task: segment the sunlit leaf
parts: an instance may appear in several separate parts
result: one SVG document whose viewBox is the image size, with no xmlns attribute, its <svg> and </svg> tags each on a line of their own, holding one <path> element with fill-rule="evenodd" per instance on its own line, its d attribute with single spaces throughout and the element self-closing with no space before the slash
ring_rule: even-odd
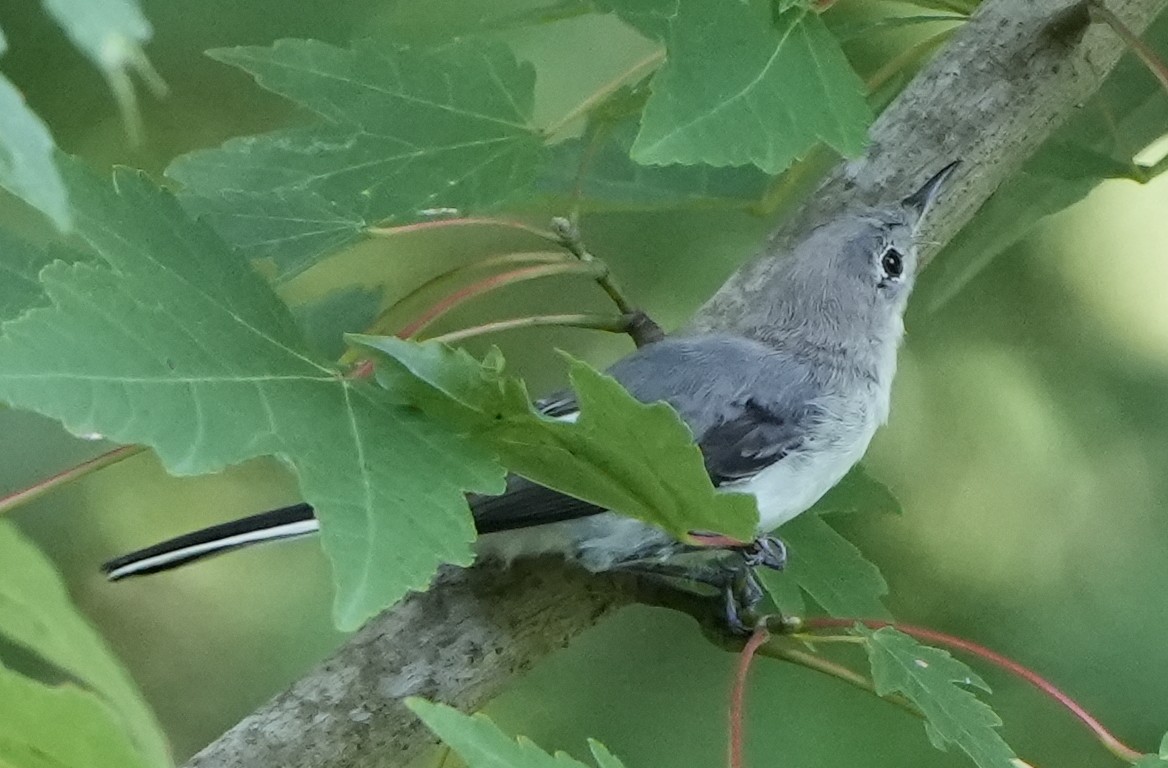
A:
<svg viewBox="0 0 1168 768">
<path fill-rule="evenodd" d="M 150 445 L 173 474 L 208 473 L 255 456 L 276 455 L 297 471 L 304 498 L 316 507 L 338 587 L 335 615 L 340 626 L 352 628 L 411 589 L 424 588 L 440 562 L 468 563 L 474 532 L 463 491 L 499 492 L 503 475 L 483 452 L 412 412 L 393 406 L 379 387 L 346 378 L 311 354 L 290 314 L 266 283 L 205 227 L 190 220 L 173 199 L 138 173 L 118 171 L 114 190 L 72 161 L 63 165 L 75 207 L 78 231 L 106 263 L 52 264 L 40 274 L 53 307 L 35 309 L 4 325 L 0 337 L 0 399 L 57 418 L 74 434 L 100 433 L 115 442 Z"/>
<path fill-rule="evenodd" d="M 533 409 L 521 382 L 502 373 L 502 362 L 496 353 L 481 364 L 467 353 L 438 343 L 417 343 L 383 337 L 356 337 L 352 339 L 379 354 L 380 378 L 396 392 L 414 391 L 411 401 L 460 430 L 484 442 L 510 470 L 546 486 L 654 524 L 681 538 L 695 530 L 714 531 L 746 540 L 755 536 L 757 513 L 753 499 L 745 495 L 717 493 L 707 476 L 701 454 L 684 424 L 666 403 L 647 405 L 637 402 L 616 381 L 576 361 L 571 364 L 570 377 L 581 410 L 574 424 L 542 417 Z"/>
<path fill-rule="evenodd" d="M 522 737 L 514 739 L 505 734 L 485 714 L 467 715 L 445 705 L 432 703 L 418 698 L 406 700 L 407 705 L 430 730 L 459 755 L 469 768 L 588 768 L 562 751 L 552 755 L 545 752 L 532 742 Z M 590 740 L 589 745 L 599 768 L 624 768 L 623 763 L 597 742 Z"/>
<path fill-rule="evenodd" d="M 107 721 L 116 718 L 119 722 L 104 739 L 112 745 L 120 742 L 117 732 L 127 732 L 139 757 L 135 763 L 156 766 L 169 764 L 168 748 L 160 727 L 131 679 L 97 633 L 73 605 L 57 571 L 32 544 L 23 537 L 11 523 L 0 521 L 0 636 L 37 655 L 86 686 L 112 709 L 104 709 L 94 698 L 72 688 L 44 689 L 30 682 L 21 682 L 0 666 L 0 709 L 22 700 L 8 698 L 16 690 L 23 690 L 44 708 L 74 708 L 89 720 Z M 13 713 L 0 713 L 0 765 L 6 740 L 21 744 L 21 738 L 33 739 L 33 731 L 10 721 Z M 43 733 L 67 734 L 69 726 L 66 722 L 43 723 Z"/>
<path fill-rule="evenodd" d="M 273 260 L 277 280 L 290 278 L 330 252 L 361 237 L 367 227 L 426 219 L 428 210 L 439 207 L 471 211 L 487 210 L 531 184 L 544 151 L 542 135 L 531 123 L 535 72 L 530 65 L 517 62 L 505 45 L 470 39 L 430 51 L 367 41 L 346 50 L 312 40 L 282 40 L 272 46 L 213 50 L 212 57 L 250 72 L 259 84 L 316 112 L 326 123 L 230 141 L 216 149 L 195 152 L 176 159 L 167 173 L 185 185 L 183 200 L 193 210 L 203 215 L 231 243 L 243 249 L 248 256 Z"/>
<path fill-rule="evenodd" d="M 167 753 L 152 755 L 139 751 L 126 733 L 124 725 L 107 703 L 94 694 L 72 685 L 48 686 L 26 678 L 0 666 L 0 766 L 15 768 L 160 768 L 172 764 Z"/>
<path fill-rule="evenodd" d="M 931 743 L 943 751 L 951 744 L 957 746 L 981 768 L 1015 768 L 1014 753 L 996 730 L 1002 721 L 989 706 L 982 702 L 968 688 L 974 687 L 989 691 L 985 683 L 964 664 L 956 660 L 945 651 L 922 645 L 912 638 L 889 627 L 874 631 L 858 625 L 855 631 L 867 639 L 866 647 L 876 690 L 883 697 L 897 692 L 913 703 L 925 716 L 927 733 Z"/>
</svg>

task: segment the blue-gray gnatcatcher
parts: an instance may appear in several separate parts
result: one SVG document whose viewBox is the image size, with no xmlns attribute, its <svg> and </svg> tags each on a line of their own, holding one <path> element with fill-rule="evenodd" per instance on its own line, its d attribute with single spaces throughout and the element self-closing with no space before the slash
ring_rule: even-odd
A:
<svg viewBox="0 0 1168 768">
<path fill-rule="evenodd" d="M 903 335 L 903 315 L 917 267 L 916 233 L 922 220 L 957 163 L 951 163 L 928 180 L 916 193 L 888 207 L 856 209 L 816 228 L 781 264 L 773 300 L 735 322 L 742 335 L 715 333 L 672 337 L 640 348 L 608 370 L 637 400 L 668 402 L 690 427 L 714 484 L 722 489 L 751 493 L 757 498 L 761 531 L 768 532 L 814 505 L 863 456 L 874 433 L 887 418 L 898 347 Z M 470 498 L 479 538 L 479 554 L 506 559 L 557 552 L 593 571 L 626 568 L 654 571 L 685 548 L 660 530 L 513 476 L 504 495 Z M 300 504 L 202 530 L 115 559 L 103 567 L 111 580 L 161 571 L 243 546 L 315 533 L 319 528 L 310 505 Z M 542 400 L 539 408 L 549 416 L 572 420 L 578 411 L 571 393 Z M 782 560 L 774 540 L 763 537 L 753 555 L 757 561 Z"/>
</svg>

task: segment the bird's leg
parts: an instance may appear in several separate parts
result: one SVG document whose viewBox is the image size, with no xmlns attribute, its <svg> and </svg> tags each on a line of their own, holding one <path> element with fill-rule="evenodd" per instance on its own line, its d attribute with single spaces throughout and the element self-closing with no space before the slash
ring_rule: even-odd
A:
<svg viewBox="0 0 1168 768">
<path fill-rule="evenodd" d="M 724 568 L 707 564 L 698 565 L 654 560 L 637 560 L 616 565 L 615 570 L 665 581 L 693 582 L 721 592 L 725 587 L 727 582 Z"/>
<path fill-rule="evenodd" d="M 778 571 L 783 571 L 787 563 L 787 549 L 785 543 L 777 537 L 769 534 L 765 534 L 748 543 L 739 550 L 742 554 L 746 567 L 764 567 Z"/>
<path fill-rule="evenodd" d="M 714 563 L 690 564 L 657 560 L 636 560 L 617 566 L 620 570 L 668 581 L 689 581 L 713 588 L 721 595 L 723 620 L 731 632 L 744 635 L 752 633 L 754 627 L 750 624 L 756 617 L 756 610 L 765 595 L 765 591 L 754 570 L 757 566 L 781 570 L 786 564 L 786 549 L 781 540 L 768 534 L 748 543 L 734 542 L 732 546 L 721 545 L 682 548 L 682 553 L 708 552 L 712 549 L 723 549 L 727 556 Z"/>
<path fill-rule="evenodd" d="M 765 534 L 748 543 L 734 542 L 720 545 L 731 553 L 731 557 L 724 562 L 722 575 L 724 580 L 722 588 L 724 617 L 728 627 L 737 634 L 750 634 L 754 628 L 751 624 L 757 617 L 757 608 L 765 596 L 765 590 L 754 570 L 760 566 L 775 570 L 783 570 L 787 562 L 787 548 L 780 538 L 769 534 Z"/>
<path fill-rule="evenodd" d="M 786 565 L 786 548 L 782 541 L 767 534 L 746 546 L 734 550 L 735 557 L 725 564 L 725 581 L 723 589 L 724 613 L 727 626 L 737 634 L 747 635 L 754 631 L 754 623 L 758 618 L 757 609 L 766 593 L 755 569 L 761 566 L 781 571 Z"/>
</svg>

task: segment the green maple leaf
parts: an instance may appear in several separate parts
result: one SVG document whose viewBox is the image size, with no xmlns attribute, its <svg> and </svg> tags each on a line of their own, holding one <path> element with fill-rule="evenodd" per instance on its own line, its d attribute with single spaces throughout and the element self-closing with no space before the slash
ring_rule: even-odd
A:
<svg viewBox="0 0 1168 768">
<path fill-rule="evenodd" d="M 314 358 L 289 313 L 267 284 L 206 227 L 190 220 L 174 199 L 137 172 L 117 171 L 114 189 L 73 161 L 62 161 L 79 233 L 104 262 L 53 263 L 39 273 L 51 307 L 33 309 L 0 327 L 0 399 L 57 418 L 74 434 L 99 433 L 116 442 L 149 445 L 174 474 L 208 473 L 256 456 L 276 455 L 297 472 L 305 499 L 316 507 L 338 588 L 335 615 L 339 625 L 350 629 L 409 590 L 424 588 L 440 562 L 469 563 L 474 532 L 463 491 L 499 492 L 503 476 L 488 455 L 417 414 L 394 405 L 377 386 L 344 378 L 330 365 Z"/>
<path fill-rule="evenodd" d="M 968 688 L 975 687 L 989 692 L 988 686 L 964 664 L 956 660 L 945 651 L 922 645 L 912 638 L 890 627 L 872 631 L 858 624 L 854 631 L 867 639 L 866 647 L 877 693 L 882 696 L 899 692 L 915 705 L 926 718 L 926 730 L 931 744 L 944 751 L 950 743 L 965 752 L 980 768 L 1014 768 L 1015 755 L 996 730 L 1002 721 L 991 708 L 979 700 Z"/>
<path fill-rule="evenodd" d="M 606 0 L 602 3 L 645 34 L 664 41 L 668 60 L 651 82 L 652 91 L 632 153 L 633 160 L 646 164 L 707 164 L 717 166 L 755 165 L 771 175 L 786 169 L 793 160 L 821 141 L 847 156 L 859 153 L 866 143 L 867 129 L 873 116 L 865 100 L 864 88 L 836 41 L 817 14 L 800 7 L 789 7 L 772 20 L 769 3 L 703 2 L 699 0 Z"/>
<path fill-rule="evenodd" d="M 134 753 L 131 762 L 65 762 L 69 765 L 122 765 L 163 766 L 170 763 L 169 749 L 161 729 L 131 679 L 97 633 L 73 606 L 61 578 L 44 556 L 9 523 L 0 521 L 0 636 L 28 650 L 88 688 L 88 692 L 68 686 L 53 689 L 20 679 L 0 666 L 0 764 L 4 764 L 5 750 L 20 745 L 62 758 L 66 754 L 84 754 L 86 739 L 95 738 L 93 756 L 103 752 L 96 744 L 106 744 L 114 754 Z"/>
<path fill-rule="evenodd" d="M 579 407 L 579 417 L 572 423 L 545 418 L 534 410 L 521 382 L 503 374 L 501 358 L 495 352 L 481 363 L 466 353 L 439 343 L 415 343 L 387 337 L 349 337 L 379 354 L 379 379 L 395 393 L 409 393 L 408 400 L 487 446 L 508 469 L 543 485 L 658 526 L 682 539 L 692 531 L 713 531 L 745 540 L 753 538 L 757 529 L 757 510 L 751 496 L 716 492 L 704 468 L 702 456 L 686 426 L 666 403 L 640 404 L 614 380 L 574 360 L 569 374 Z"/>
<path fill-rule="evenodd" d="M 418 698 L 407 699 L 406 704 L 422 722 L 463 759 L 469 768 L 588 768 L 562 751 L 550 756 L 531 741 L 522 737 L 513 739 L 504 733 L 484 714 L 466 715 L 446 705 L 432 703 Z M 589 740 L 589 746 L 599 768 L 624 768 L 624 764 L 597 741 Z"/>
<path fill-rule="evenodd" d="M 467 40 L 430 51 L 363 41 L 346 50 L 313 40 L 282 40 L 269 47 L 244 47 L 211 51 L 212 57 L 250 72 L 259 84 L 316 112 L 325 123 L 229 141 L 220 148 L 195 152 L 176 159 L 167 173 L 185 185 L 184 203 L 207 219 L 229 241 L 252 257 L 272 259 L 278 281 L 296 275 L 326 254 L 360 238 L 367 228 L 427 219 L 427 210 L 445 207 L 474 212 L 490 208 L 531 184 L 544 151 L 542 134 L 531 124 L 535 73 L 531 66 L 517 62 L 505 45 L 481 40 Z"/>
</svg>

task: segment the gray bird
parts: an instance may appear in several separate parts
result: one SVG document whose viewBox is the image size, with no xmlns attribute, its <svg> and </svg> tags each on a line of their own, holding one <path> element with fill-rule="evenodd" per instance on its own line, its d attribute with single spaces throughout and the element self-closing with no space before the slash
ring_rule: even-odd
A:
<svg viewBox="0 0 1168 768">
<path fill-rule="evenodd" d="M 816 228 L 780 265 L 774 298 L 736 322 L 741 334 L 713 333 L 670 337 L 640 348 L 614 364 L 608 372 L 641 402 L 668 402 L 691 429 L 713 483 L 720 489 L 754 494 L 760 512 L 760 532 L 767 533 L 811 507 L 863 456 L 877 428 L 887 420 L 905 309 L 917 268 L 916 236 L 921 223 L 956 164 L 952 162 L 906 199 L 888 206 L 850 211 Z M 556 552 L 594 572 L 619 568 L 677 575 L 669 563 L 688 549 L 661 530 L 512 475 L 502 496 L 471 496 L 480 556 L 508 560 Z M 111 580 L 161 571 L 244 546 L 316 533 L 319 527 L 309 504 L 299 504 L 198 531 L 115 559 L 103 567 Z M 754 602 L 758 588 L 731 566 L 725 578 L 696 577 L 727 585 L 729 622 L 738 624 L 736 601 Z M 754 546 L 743 550 L 743 564 L 782 567 L 783 551 L 779 540 L 763 535 Z M 536 404 L 546 415 L 571 421 L 578 413 L 573 394 L 564 392 Z M 733 598 L 730 585 L 749 594 Z"/>
</svg>

